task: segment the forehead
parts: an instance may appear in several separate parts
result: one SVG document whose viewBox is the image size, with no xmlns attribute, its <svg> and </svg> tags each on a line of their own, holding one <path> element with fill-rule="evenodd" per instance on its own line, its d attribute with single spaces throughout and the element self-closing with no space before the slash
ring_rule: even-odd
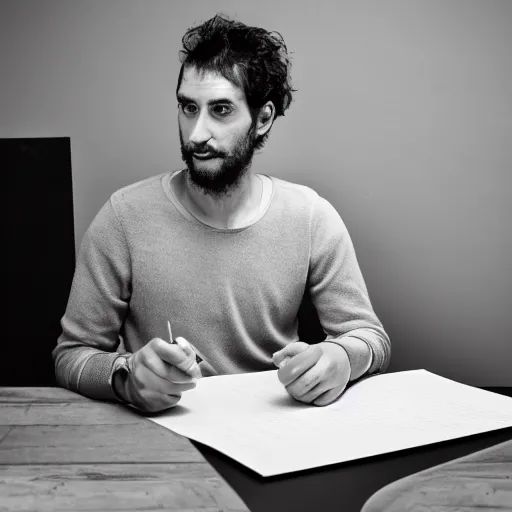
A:
<svg viewBox="0 0 512 512">
<path fill-rule="evenodd" d="M 178 93 L 183 95 L 198 102 L 220 99 L 228 99 L 234 102 L 245 102 L 245 96 L 243 90 L 221 75 L 214 72 L 206 71 L 198 71 L 195 67 L 189 66 L 184 69 L 181 82 Z"/>
</svg>

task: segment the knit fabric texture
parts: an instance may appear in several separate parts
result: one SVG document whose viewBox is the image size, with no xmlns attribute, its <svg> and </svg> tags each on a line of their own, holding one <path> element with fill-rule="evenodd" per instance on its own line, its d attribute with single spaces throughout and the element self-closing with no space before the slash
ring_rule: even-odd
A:
<svg viewBox="0 0 512 512">
<path fill-rule="evenodd" d="M 248 225 L 237 229 L 218 229 L 205 224 L 186 212 L 172 192 L 170 181 L 176 173 L 164 173 L 117 190 L 103 206 L 87 230 L 81 243 L 67 308 L 61 321 L 62 333 L 53 352 L 57 381 L 62 386 L 89 397 L 104 400 L 116 400 L 111 385 L 112 373 L 120 353 L 137 351 L 154 338 L 168 339 L 167 320 L 171 325 L 174 338 L 182 336 L 206 358 L 200 365 L 203 376 L 275 370 L 271 355 L 293 341 L 299 341 L 297 313 L 305 292 L 309 292 L 327 339 L 339 340 L 346 336 L 362 339 L 371 348 L 372 362 L 367 374 L 383 373 L 389 364 L 391 350 L 389 338 L 373 309 L 347 228 L 335 208 L 311 188 L 265 175 L 272 188 L 270 200 L 259 216 Z"/>
</svg>

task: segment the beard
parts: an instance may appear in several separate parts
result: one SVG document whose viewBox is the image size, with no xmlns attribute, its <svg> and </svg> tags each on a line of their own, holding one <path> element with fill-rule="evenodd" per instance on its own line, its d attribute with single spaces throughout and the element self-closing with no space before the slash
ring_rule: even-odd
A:
<svg viewBox="0 0 512 512">
<path fill-rule="evenodd" d="M 232 190 L 237 188 L 248 171 L 255 151 L 256 139 L 256 123 L 251 123 L 250 129 L 236 144 L 235 148 L 228 154 L 211 150 L 206 144 L 198 145 L 188 145 L 184 144 L 182 134 L 180 129 L 180 140 L 182 159 L 186 163 L 188 170 L 188 177 L 191 183 L 207 194 L 218 197 L 226 195 Z M 197 164 L 193 157 L 194 152 L 201 153 L 208 152 L 212 152 L 217 159 L 220 160 L 220 167 L 216 169 L 201 169 Z"/>
</svg>

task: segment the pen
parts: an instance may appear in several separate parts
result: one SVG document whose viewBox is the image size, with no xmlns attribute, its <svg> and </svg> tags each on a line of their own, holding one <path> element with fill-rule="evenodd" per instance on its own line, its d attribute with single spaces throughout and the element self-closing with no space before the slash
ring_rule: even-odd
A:
<svg viewBox="0 0 512 512">
<path fill-rule="evenodd" d="M 172 334 L 171 326 L 169 321 L 167 321 L 167 327 L 168 331 L 169 339 L 170 344 L 177 344 L 177 343 L 173 337 Z M 203 358 L 198 355 L 197 350 L 193 347 L 192 347 L 196 355 L 196 360 L 197 364 L 198 364 L 203 361 Z"/>
<path fill-rule="evenodd" d="M 168 331 L 169 339 L 170 344 L 177 344 L 173 338 L 172 333 L 171 326 L 169 321 L 167 321 L 167 327 Z"/>
</svg>

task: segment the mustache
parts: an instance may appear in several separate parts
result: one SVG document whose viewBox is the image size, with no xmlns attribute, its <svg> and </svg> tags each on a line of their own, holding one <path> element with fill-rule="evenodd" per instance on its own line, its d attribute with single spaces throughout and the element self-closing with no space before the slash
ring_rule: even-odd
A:
<svg viewBox="0 0 512 512">
<path fill-rule="evenodd" d="M 193 153 L 208 153 L 213 155 L 214 156 L 222 156 L 222 153 L 219 152 L 205 145 L 185 145 L 184 148 L 185 152 L 190 154 Z"/>
</svg>

